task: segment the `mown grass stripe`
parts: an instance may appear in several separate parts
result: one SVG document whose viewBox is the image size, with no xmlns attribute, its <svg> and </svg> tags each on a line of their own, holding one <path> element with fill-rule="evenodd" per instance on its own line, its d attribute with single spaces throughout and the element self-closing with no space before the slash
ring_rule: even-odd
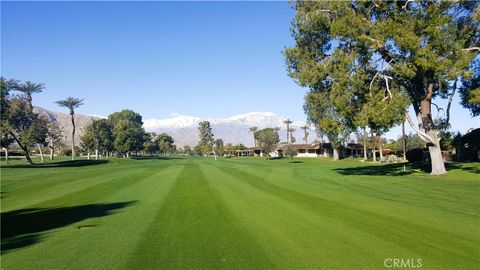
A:
<svg viewBox="0 0 480 270">
<path fill-rule="evenodd" d="M 190 161 L 181 172 L 158 214 L 147 230 L 143 244 L 139 245 L 133 257 L 131 267 L 146 269 L 177 269 L 248 268 L 267 268 L 271 265 L 262 254 L 259 248 L 251 237 L 238 222 L 215 191 L 210 186 L 196 161 Z"/>
</svg>

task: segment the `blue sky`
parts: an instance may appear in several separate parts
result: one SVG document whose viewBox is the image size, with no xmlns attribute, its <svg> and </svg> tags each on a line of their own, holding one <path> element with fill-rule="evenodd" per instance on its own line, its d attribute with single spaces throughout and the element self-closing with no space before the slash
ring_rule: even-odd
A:
<svg viewBox="0 0 480 270">
<path fill-rule="evenodd" d="M 68 96 L 85 98 L 85 105 L 78 109 L 79 113 L 87 114 L 106 115 L 125 108 L 134 109 L 146 118 L 168 118 L 173 113 L 203 117 L 225 117 L 252 111 L 270 111 L 300 121 L 306 120 L 302 108 L 305 89 L 298 87 L 287 75 L 281 50 L 294 43 L 290 35 L 290 22 L 295 14 L 288 2 L 8 2 L 1 1 L 1 73 L 4 77 L 45 83 L 47 88 L 43 93 L 34 96 L 35 105 L 57 111 L 61 110 L 53 102 Z M 453 129 L 465 131 L 470 127 L 479 127 L 478 119 L 471 119 L 468 112 L 456 102 L 452 109 Z M 394 128 L 390 136 L 395 137 L 399 130 Z"/>
</svg>

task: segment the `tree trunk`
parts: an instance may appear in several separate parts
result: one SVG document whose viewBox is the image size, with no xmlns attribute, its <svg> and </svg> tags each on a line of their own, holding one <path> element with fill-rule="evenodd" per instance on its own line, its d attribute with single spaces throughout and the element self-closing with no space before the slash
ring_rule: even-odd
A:
<svg viewBox="0 0 480 270">
<path fill-rule="evenodd" d="M 71 114 L 71 120 L 73 129 L 72 130 L 72 149 L 71 147 L 72 153 L 72 160 L 76 159 L 75 158 L 75 137 L 74 139 L 75 135 L 75 127 L 74 114 Z"/>
<path fill-rule="evenodd" d="M 434 129 L 434 124 L 432 119 L 431 110 L 431 102 L 433 95 L 433 81 L 430 81 L 428 84 L 426 97 L 420 102 L 420 113 L 417 117 L 422 121 L 419 121 L 420 130 L 424 131 L 429 136 L 431 141 L 427 145 L 429 150 L 431 161 L 432 170 L 431 175 L 439 175 L 447 173 L 444 164 L 440 146 L 440 139 L 438 136 L 438 131 Z"/>
<path fill-rule="evenodd" d="M 403 151 L 403 160 L 404 162 L 408 159 L 406 159 L 406 155 L 407 141 L 405 133 L 405 122 L 406 121 L 402 122 L 402 135 Z"/>
<path fill-rule="evenodd" d="M 28 164 L 31 165 L 33 164 L 33 161 L 32 161 L 30 156 L 28 147 L 27 146 L 22 144 L 15 134 L 12 132 L 10 132 L 10 134 L 22 150 L 23 150 Z"/>
<path fill-rule="evenodd" d="M 367 132 L 365 127 L 363 130 L 363 141 L 362 139 L 363 143 L 364 159 L 366 161 L 368 159 L 367 152 Z"/>
<path fill-rule="evenodd" d="M 7 165 L 9 162 L 8 152 L 8 148 L 7 147 L 3 147 L 5 148 L 1 148 L 4 150 L 5 154 L 5 161 Z"/>
<path fill-rule="evenodd" d="M 37 148 L 38 147 L 41 159 L 41 162 L 44 162 L 44 157 L 42 149 L 40 144 L 37 144 Z"/>
<path fill-rule="evenodd" d="M 99 153 L 98 149 L 99 148 L 95 149 L 95 158 L 97 161 L 99 157 Z"/>
<path fill-rule="evenodd" d="M 382 140 L 381 135 L 378 135 L 379 143 L 378 141 L 378 146 L 380 158 L 380 162 L 383 161 L 383 144 Z"/>
<path fill-rule="evenodd" d="M 440 138 L 433 132 L 432 131 L 429 135 L 436 140 L 436 144 L 429 144 L 428 147 L 430 155 L 432 169 L 431 174 L 434 175 L 439 175 L 444 174 L 448 171 L 446 171 L 444 163 L 440 146 Z"/>
<path fill-rule="evenodd" d="M 217 160 L 217 156 L 215 151 L 216 150 L 212 148 L 213 153 L 214 155 L 214 159 Z"/>
<path fill-rule="evenodd" d="M 370 130 L 371 134 L 372 151 L 372 154 L 373 162 L 376 162 L 376 143 L 375 143 L 376 141 L 373 130 Z"/>
<path fill-rule="evenodd" d="M 52 145 L 50 148 L 50 160 L 53 160 L 54 158 L 54 149 Z"/>
<path fill-rule="evenodd" d="M 339 160 L 339 151 L 338 147 L 335 147 L 333 150 L 333 160 Z"/>
<path fill-rule="evenodd" d="M 88 151 L 87 154 L 87 160 L 90 160 L 90 151 Z"/>
</svg>

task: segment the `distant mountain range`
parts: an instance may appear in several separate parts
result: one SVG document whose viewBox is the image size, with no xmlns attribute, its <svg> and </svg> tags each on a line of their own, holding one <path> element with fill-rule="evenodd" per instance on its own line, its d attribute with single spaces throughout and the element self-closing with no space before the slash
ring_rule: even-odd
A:
<svg viewBox="0 0 480 270">
<path fill-rule="evenodd" d="M 148 119 L 144 120 L 144 127 L 147 132 L 166 133 L 173 137 L 177 146 L 182 147 L 185 145 L 195 146 L 198 142 L 198 122 L 205 120 L 210 121 L 215 138 L 219 138 L 223 139 L 224 143 L 231 143 L 236 144 L 241 143 L 247 146 L 253 146 L 253 136 L 248 128 L 255 126 L 260 129 L 268 127 L 280 127 L 280 137 L 281 141 L 286 141 L 286 128 L 283 122 L 287 117 L 282 117 L 270 112 L 251 112 L 249 113 L 241 114 L 226 118 L 202 118 L 190 116 L 177 115 L 173 117 L 165 119 Z M 35 111 L 44 114 L 52 120 L 58 122 L 63 132 L 65 142 L 69 143 L 72 130 L 69 114 L 50 111 L 36 106 Z M 80 143 L 80 138 L 83 134 L 84 127 L 89 124 L 95 119 L 98 119 L 102 117 L 76 114 L 75 121 L 77 126 L 76 139 L 76 144 Z M 291 126 L 295 129 L 294 136 L 296 139 L 297 143 L 303 143 L 303 130 L 299 128 L 306 123 L 294 122 Z M 310 129 L 308 143 L 318 138 L 316 132 Z"/>
<path fill-rule="evenodd" d="M 172 136 L 175 140 L 177 145 L 181 147 L 185 145 L 196 145 L 198 142 L 198 124 L 200 121 L 207 120 L 211 123 L 215 138 L 219 138 L 223 139 L 224 143 L 231 143 L 236 144 L 241 143 L 247 146 L 254 146 L 253 137 L 248 128 L 255 126 L 260 129 L 270 127 L 281 127 L 279 134 L 282 141 L 286 141 L 286 128 L 283 122 L 287 117 L 282 117 L 270 112 L 251 112 L 249 113 L 241 114 L 226 118 L 207 118 L 203 119 L 198 117 L 178 115 L 167 119 L 150 119 L 144 120 L 144 127 L 146 131 L 159 133 L 164 132 Z M 306 124 L 299 122 L 294 122 L 291 126 L 295 129 L 294 136 L 298 143 L 302 143 L 303 131 L 300 127 Z M 317 133 L 313 130 L 309 130 L 309 137 L 308 141 L 311 142 L 317 138 Z"/>
</svg>

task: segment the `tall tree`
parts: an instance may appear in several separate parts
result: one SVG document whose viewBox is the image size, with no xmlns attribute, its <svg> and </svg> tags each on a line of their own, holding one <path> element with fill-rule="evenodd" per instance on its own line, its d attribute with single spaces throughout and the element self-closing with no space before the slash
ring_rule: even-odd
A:
<svg viewBox="0 0 480 270">
<path fill-rule="evenodd" d="M 75 133 L 76 129 L 75 124 L 75 119 L 74 114 L 75 116 L 75 108 L 77 108 L 82 105 L 83 105 L 83 99 L 76 98 L 72 97 L 68 97 L 68 98 L 56 102 L 60 107 L 64 107 L 69 109 L 69 113 L 71 117 L 72 129 L 72 143 L 71 147 L 72 153 L 72 160 L 76 159 L 75 158 Z"/>
<path fill-rule="evenodd" d="M 121 153 L 126 157 L 130 157 L 130 153 L 135 153 L 143 149 L 144 143 L 148 137 L 144 135 L 146 134 L 142 126 L 143 124 L 142 116 L 139 114 L 131 110 L 122 110 L 122 111 L 113 113 L 108 116 L 108 121 L 112 128 L 112 132 L 114 140 L 113 143 L 114 148 L 117 152 Z"/>
<path fill-rule="evenodd" d="M 282 122 L 286 125 L 287 137 L 287 144 L 290 144 L 290 126 L 293 122 L 293 121 L 287 118 L 287 119 Z"/>
<path fill-rule="evenodd" d="M 255 135 L 257 139 L 259 145 L 262 149 L 263 153 L 265 153 L 270 158 L 270 154 L 275 148 L 280 141 L 279 137 L 277 133 L 273 128 L 266 128 L 264 129 L 258 130 Z"/>
<path fill-rule="evenodd" d="M 249 130 L 252 134 L 254 142 L 254 147 L 257 147 L 257 141 L 256 143 L 255 133 L 258 129 L 258 127 L 254 126 L 252 127 L 250 127 Z"/>
<path fill-rule="evenodd" d="M 29 112 L 33 114 L 33 100 L 32 96 L 34 93 L 38 93 L 42 92 L 45 88 L 44 84 L 40 83 L 34 83 L 29 81 L 25 81 L 27 82 L 19 83 L 15 86 L 15 90 L 23 93 L 24 94 L 26 99 L 29 106 Z M 43 162 L 44 162 L 44 158 L 43 154 L 42 147 L 45 142 L 37 142 L 37 146 L 40 154 L 41 160 Z"/>
<path fill-rule="evenodd" d="M 216 161 L 216 158 L 217 160 L 215 149 L 213 148 L 214 142 L 214 136 L 213 134 L 211 125 L 209 121 L 201 121 L 199 124 L 199 136 L 200 138 L 199 145 L 203 150 L 203 154 L 207 154 L 211 151 L 213 151 L 214 156 Z"/>
<path fill-rule="evenodd" d="M 383 83 L 385 102 L 391 102 L 395 94 L 390 90 L 404 91 L 409 98 L 418 120 L 418 126 L 408 117 L 410 125 L 429 146 L 433 176 L 446 173 L 440 149 L 439 127 L 434 124 L 432 113 L 432 102 L 434 98 L 450 98 L 458 87 L 455 81 L 469 80 L 472 75 L 472 60 L 478 56 L 480 36 L 478 14 L 479 1 L 356 1 L 295 2 L 296 16 L 293 22 L 292 33 L 296 41 L 296 46 L 284 50 L 290 75 L 303 86 L 328 94 L 328 101 L 342 117 L 348 119 L 350 115 L 355 115 L 360 103 L 368 103 L 365 97 L 369 96 L 370 90 L 364 83 L 379 81 Z"/>
</svg>

